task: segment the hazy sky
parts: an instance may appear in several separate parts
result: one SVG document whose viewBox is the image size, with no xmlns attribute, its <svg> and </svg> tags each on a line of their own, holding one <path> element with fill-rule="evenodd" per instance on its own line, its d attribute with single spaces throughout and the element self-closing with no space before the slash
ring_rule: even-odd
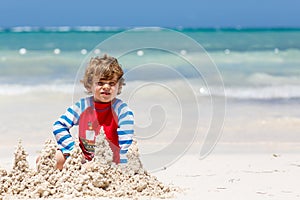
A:
<svg viewBox="0 0 300 200">
<path fill-rule="evenodd" d="M 174 27 L 235 27 L 239 26 L 244 27 L 300 27 L 300 0 L 149 0 L 145 1 L 141 0 L 121 0 L 117 1 L 103 0 L 1 0 L 0 7 L 0 27 L 25 26 L 105 26 L 126 27 L 149 26 Z"/>
</svg>

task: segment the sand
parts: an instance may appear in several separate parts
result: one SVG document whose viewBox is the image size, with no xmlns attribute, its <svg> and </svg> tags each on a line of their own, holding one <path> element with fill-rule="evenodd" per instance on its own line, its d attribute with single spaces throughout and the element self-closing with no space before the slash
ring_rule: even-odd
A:
<svg viewBox="0 0 300 200">
<path fill-rule="evenodd" d="M 269 199 L 294 199 L 300 199 L 300 192 L 299 188 L 300 182 L 299 178 L 300 174 L 300 155 L 291 153 L 289 154 L 212 154 L 203 160 L 199 160 L 195 155 L 188 155 L 181 158 L 177 163 L 173 165 L 164 172 L 162 171 L 155 174 L 161 181 L 170 181 L 184 189 L 184 192 L 177 195 L 175 199 L 181 199 L 190 200 L 199 199 L 222 200 L 226 199 L 237 200 L 242 199 L 246 200 Z"/>
<path fill-rule="evenodd" d="M 145 195 L 147 191 L 149 195 L 143 196 L 136 188 L 131 196 L 122 196 L 123 192 L 118 198 L 116 194 L 99 196 L 94 196 L 84 195 L 80 197 L 70 194 L 66 194 L 66 190 L 61 193 L 60 196 L 48 196 L 49 199 L 95 199 L 99 200 L 104 199 L 159 199 L 164 198 L 166 194 L 170 199 L 182 199 L 186 200 L 203 199 L 218 200 L 229 199 L 236 200 L 240 199 L 251 200 L 255 199 L 288 200 L 300 199 L 300 192 L 299 188 L 300 182 L 300 154 L 296 152 L 271 153 L 261 152 L 250 153 L 248 152 L 243 152 L 240 146 L 235 148 L 235 153 L 224 153 L 217 147 L 215 151 L 204 159 L 200 160 L 196 154 L 188 153 L 180 158 L 175 163 L 164 170 L 142 175 L 138 173 L 135 177 L 141 177 L 148 178 L 146 182 L 151 180 L 155 183 L 148 189 L 143 189 Z M 155 190 L 152 186 L 159 183 L 168 188 L 180 188 L 180 191 L 167 192 L 162 189 L 157 190 L 163 192 L 162 196 L 150 196 Z M 26 162 L 18 162 L 19 164 L 12 170 L 15 174 L 14 182 L 21 186 L 17 173 L 23 174 L 26 172 L 16 172 L 27 167 Z M 3 176 L 7 178 L 9 172 L 4 167 L 0 170 L 1 178 L 1 188 L 9 183 L 3 180 Z M 107 183 L 100 174 L 93 180 L 102 180 L 94 183 L 98 183 L 99 190 L 103 192 L 100 188 L 105 187 Z M 115 184 L 125 185 L 130 184 L 132 178 L 126 177 L 126 178 L 117 179 L 125 182 Z M 63 175 L 67 170 L 58 173 L 64 177 L 64 188 L 68 185 L 70 180 L 66 180 L 67 174 Z M 27 155 L 20 145 L 17 151 L 22 159 Z M 83 183 L 73 187 L 78 187 L 82 186 L 83 190 L 87 192 L 91 190 Z M 93 170 L 87 172 L 83 175 L 87 175 L 95 170 L 107 170 L 106 168 L 100 167 L 101 168 L 94 167 Z M 73 161 L 75 167 L 80 162 L 72 157 L 69 162 Z M 77 181 L 76 177 L 80 174 L 80 170 L 73 175 L 73 181 Z M 43 149 L 48 149 L 53 143 L 49 141 L 45 145 L 49 147 Z M 37 192 L 45 192 L 45 190 L 40 190 L 36 187 Z M 47 179 L 45 177 L 37 177 L 41 180 Z M 92 187 L 93 182 L 91 180 L 88 185 Z M 145 186 L 140 183 L 140 190 Z M 118 169 L 110 167 L 112 169 L 118 172 Z M 40 180 L 40 186 L 43 186 L 42 182 Z M 63 186 L 56 188 L 60 190 Z M 10 195 L 7 199 L 12 199 Z M 114 191 L 111 187 L 110 191 Z M 36 197 L 29 198 L 36 199 Z"/>
<path fill-rule="evenodd" d="M 217 150 L 204 159 L 200 160 L 196 154 L 187 154 L 182 157 L 173 164 L 164 170 L 151 173 L 152 174 L 141 171 L 134 175 L 128 176 L 124 175 L 117 166 L 114 165 L 107 167 L 109 165 L 97 164 L 82 174 L 83 169 L 79 167 L 81 162 L 76 155 L 79 149 L 77 148 L 72 156 L 68 161 L 70 165 L 60 172 L 57 171 L 52 174 L 60 184 L 56 186 L 56 193 L 52 195 L 46 192 L 45 188 L 51 188 L 51 182 L 48 180 L 56 180 L 49 177 L 42 171 L 33 174 L 32 170 L 26 171 L 28 163 L 24 161 L 26 153 L 20 144 L 16 150 L 17 159 L 11 172 L 5 169 L 0 167 L 1 183 L 1 190 L 11 183 L 15 190 L 22 189 L 22 184 L 26 183 L 39 185 L 27 190 L 27 194 L 9 195 L 5 198 L 3 198 L 3 190 L 1 194 L 3 199 L 11 199 L 21 198 L 38 199 L 45 195 L 49 199 L 94 199 L 98 200 L 105 199 L 160 199 L 164 198 L 189 200 L 200 199 L 220 200 L 227 199 L 237 200 L 240 199 L 251 200 L 255 199 L 288 200 L 300 199 L 300 192 L 299 188 L 300 182 L 300 156 L 297 152 L 271 153 L 246 153 L 241 151 L 238 153 L 221 153 Z M 51 155 L 53 155 L 51 151 L 55 145 L 51 140 L 48 140 L 42 153 L 44 158 Z M 50 168 L 53 164 L 48 157 L 48 161 L 44 163 L 41 161 L 41 169 Z M 131 195 L 122 190 L 114 190 L 114 187 L 128 188 L 126 192 L 131 191 Z M 11 182 L 7 181 L 8 174 L 14 174 Z M 134 160 L 138 162 L 133 166 L 139 166 L 140 161 Z M 114 183 L 110 183 L 108 179 L 114 179 Z M 97 175 L 90 179 L 90 174 Z M 110 184 L 109 189 L 102 190 Z M 114 173 L 119 173 L 118 176 L 113 176 Z M 134 170 L 139 170 L 142 168 L 138 167 Z M 169 192 L 168 189 L 172 190 L 173 187 L 174 191 Z M 94 195 L 91 191 L 98 192 Z M 132 154 L 132 159 L 136 155 Z M 159 190 L 158 194 L 153 194 Z M 33 178 L 28 179 L 29 175 Z M 28 174 L 26 178 L 23 175 Z M 138 179 L 140 184 L 136 183 Z M 159 189 L 160 185 L 164 187 Z M 73 185 L 70 183 L 78 183 Z"/>
<path fill-rule="evenodd" d="M 85 198 L 98 198 L 103 197 L 114 198 L 118 197 L 122 198 L 135 199 L 144 197 L 167 198 L 173 197 L 175 193 L 179 192 L 181 188 L 170 185 L 166 185 L 161 182 L 154 176 L 149 173 L 144 169 L 140 160 L 136 140 L 128 151 L 128 164 L 122 164 L 118 165 L 112 162 L 112 153 L 103 133 L 96 138 L 96 146 L 94 159 L 86 165 L 82 164 L 82 156 L 81 149 L 77 143 L 70 156 L 67 160 L 62 170 L 55 169 L 56 162 L 54 157 L 57 146 L 52 140 L 47 140 L 41 152 L 41 156 L 35 170 L 30 168 L 27 159 L 27 154 L 20 140 L 16 149 L 13 167 L 11 171 L 0 169 L 0 199 L 36 199 L 41 198 L 64 199 Z"/>
</svg>

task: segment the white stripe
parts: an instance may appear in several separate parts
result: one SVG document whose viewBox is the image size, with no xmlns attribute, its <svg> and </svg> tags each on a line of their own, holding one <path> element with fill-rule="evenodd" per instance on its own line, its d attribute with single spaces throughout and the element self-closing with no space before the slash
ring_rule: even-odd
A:
<svg viewBox="0 0 300 200">
<path fill-rule="evenodd" d="M 76 120 L 75 116 L 74 115 L 67 111 L 65 114 L 65 116 L 69 119 L 74 123 Z"/>
<path fill-rule="evenodd" d="M 55 135 L 56 141 L 60 141 L 58 140 L 66 134 L 63 132 L 60 133 Z"/>
<path fill-rule="evenodd" d="M 122 123 L 124 121 L 133 121 L 133 116 L 131 115 L 126 115 L 125 117 L 119 120 L 119 123 Z"/>
<path fill-rule="evenodd" d="M 128 150 L 128 149 L 131 144 L 122 144 L 124 145 L 120 145 L 120 148 L 123 150 Z"/>
<path fill-rule="evenodd" d="M 127 154 L 120 154 L 120 159 L 127 159 Z"/>
<path fill-rule="evenodd" d="M 117 111 L 118 113 L 118 109 L 123 102 L 122 100 L 118 99 L 116 99 L 116 101 L 114 105 L 116 106 L 114 108 L 116 112 L 118 115 Z"/>
<path fill-rule="evenodd" d="M 53 127 L 53 132 L 57 130 L 62 128 L 66 128 L 66 127 L 59 124 L 55 125 Z M 60 119 L 60 121 L 61 121 L 61 120 Z"/>
<path fill-rule="evenodd" d="M 119 135 L 119 141 L 132 140 L 133 136 L 133 134 L 128 134 L 124 135 Z"/>
<path fill-rule="evenodd" d="M 131 124 L 127 124 L 125 125 L 121 125 L 122 128 L 121 129 L 122 131 L 131 130 L 133 129 L 133 125 Z M 131 119 L 131 121 L 132 121 L 132 120 Z"/>
<path fill-rule="evenodd" d="M 64 143 L 66 147 L 68 145 L 72 142 L 74 142 L 73 138 L 71 137 L 63 141 L 63 145 Z"/>
</svg>

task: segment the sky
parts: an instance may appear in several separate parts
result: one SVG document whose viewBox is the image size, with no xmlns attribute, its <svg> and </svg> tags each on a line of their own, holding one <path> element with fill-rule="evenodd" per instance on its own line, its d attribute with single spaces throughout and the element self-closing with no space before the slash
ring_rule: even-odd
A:
<svg viewBox="0 0 300 200">
<path fill-rule="evenodd" d="M 43 27 L 48 26 L 98 26 L 121 27 L 142 27 L 146 26 L 167 27 L 189 27 L 193 28 L 222 27 L 300 27 L 300 0 L 149 0 L 145 1 L 141 0 L 117 0 L 113 1 L 93 0 L 1 0 L 0 7 L 0 27 L 31 26 Z"/>
</svg>

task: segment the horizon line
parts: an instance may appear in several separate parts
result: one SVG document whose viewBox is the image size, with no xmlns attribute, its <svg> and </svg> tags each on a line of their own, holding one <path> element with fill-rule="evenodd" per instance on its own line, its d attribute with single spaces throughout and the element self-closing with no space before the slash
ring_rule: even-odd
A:
<svg viewBox="0 0 300 200">
<path fill-rule="evenodd" d="M 160 26 L 104 26 L 21 26 L 1 27 L 0 25 L 0 32 L 37 32 L 41 31 L 46 32 L 90 32 L 115 31 L 117 32 L 131 29 L 151 27 L 159 29 L 168 29 L 182 31 L 194 31 L 198 30 L 209 31 L 257 31 L 280 30 L 285 31 L 294 30 L 300 30 L 300 27 L 292 26 L 265 26 L 267 27 L 259 26 L 206 26 L 199 27 L 195 26 L 185 26 L 187 27 L 181 26 L 168 27 Z"/>
</svg>

